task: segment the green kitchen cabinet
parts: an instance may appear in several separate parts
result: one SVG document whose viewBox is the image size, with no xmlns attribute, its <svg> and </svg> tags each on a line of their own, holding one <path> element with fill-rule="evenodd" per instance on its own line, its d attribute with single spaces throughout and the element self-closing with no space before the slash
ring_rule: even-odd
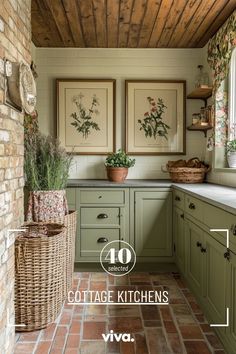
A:
<svg viewBox="0 0 236 354">
<path fill-rule="evenodd" d="M 212 323 L 225 323 L 226 319 L 226 303 L 227 281 L 227 260 L 225 257 L 226 247 L 220 243 L 210 234 L 204 233 L 205 240 L 203 249 L 204 251 L 203 255 L 204 259 L 204 282 L 203 293 L 205 304 L 205 309 L 209 319 L 211 319 Z"/>
<path fill-rule="evenodd" d="M 178 207 L 174 207 L 173 210 L 173 230 L 174 244 L 175 260 L 178 267 L 181 272 L 181 273 L 185 274 L 186 257 L 185 244 L 185 230 L 184 211 Z"/>
<path fill-rule="evenodd" d="M 171 191 L 145 191 L 133 190 L 134 208 L 134 244 L 137 257 L 172 257 L 172 195 Z"/>
<path fill-rule="evenodd" d="M 230 257 L 228 261 L 227 262 L 227 284 L 226 288 L 227 294 L 227 306 L 229 309 L 229 325 L 226 329 L 226 339 L 230 349 L 230 353 L 236 353 L 236 255 L 232 252 L 230 252 Z M 226 314 L 225 316 L 224 323 L 226 323 Z"/>
<path fill-rule="evenodd" d="M 193 291 L 198 294 L 198 296 L 202 295 L 203 291 L 204 262 L 202 249 L 205 249 L 203 244 L 204 240 L 204 231 L 190 221 L 188 219 L 185 223 L 186 252 L 186 277 Z"/>
<path fill-rule="evenodd" d="M 67 188 L 66 190 L 66 194 L 68 205 L 69 210 L 76 210 L 76 188 Z"/>
</svg>

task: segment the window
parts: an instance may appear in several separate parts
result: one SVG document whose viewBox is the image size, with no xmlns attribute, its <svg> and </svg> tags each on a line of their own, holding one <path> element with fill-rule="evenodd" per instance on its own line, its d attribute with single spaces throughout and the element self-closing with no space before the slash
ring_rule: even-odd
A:
<svg viewBox="0 0 236 354">
<path fill-rule="evenodd" d="M 229 82 L 229 131 L 228 138 L 229 140 L 236 139 L 236 47 L 232 52 L 231 60 L 230 61 Z"/>
</svg>

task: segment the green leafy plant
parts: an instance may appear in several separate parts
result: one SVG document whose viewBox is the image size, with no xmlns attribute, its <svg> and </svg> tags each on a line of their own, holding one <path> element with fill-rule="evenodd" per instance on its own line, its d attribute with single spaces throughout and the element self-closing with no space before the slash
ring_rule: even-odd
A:
<svg viewBox="0 0 236 354">
<path fill-rule="evenodd" d="M 235 139 L 233 140 L 232 140 L 228 142 L 227 143 L 226 148 L 227 154 L 232 152 L 236 152 L 236 139 Z"/>
<path fill-rule="evenodd" d="M 168 130 L 170 127 L 166 124 L 163 122 L 163 118 L 162 116 L 165 111 L 165 108 L 167 108 L 164 104 L 163 100 L 159 97 L 155 103 L 155 100 L 149 96 L 147 99 L 150 105 L 150 109 L 149 112 L 144 113 L 144 117 L 143 120 L 139 119 L 138 122 L 140 125 L 140 130 L 143 130 L 145 134 L 145 137 L 154 137 L 152 138 L 156 139 L 159 137 L 164 137 L 167 141 Z"/>
<path fill-rule="evenodd" d="M 110 167 L 120 167 L 129 168 L 135 165 L 135 159 L 131 159 L 125 152 L 120 149 L 115 153 L 109 154 L 105 162 L 105 166 Z"/>
<path fill-rule="evenodd" d="M 89 109 L 86 109 L 83 103 L 83 98 L 84 96 L 81 92 L 79 95 L 75 96 L 72 98 L 72 102 L 76 105 L 78 112 L 71 113 L 71 117 L 72 117 L 74 121 L 70 124 L 75 127 L 78 132 L 82 135 L 84 139 L 87 139 L 90 134 L 91 134 L 92 130 L 96 130 L 96 131 L 100 130 L 99 125 L 94 121 L 92 119 L 95 115 L 99 115 L 99 112 L 97 108 L 96 108 L 99 104 L 98 98 L 94 94 L 93 96 L 91 105 Z"/>
<path fill-rule="evenodd" d="M 58 140 L 50 136 L 46 136 L 38 132 L 38 133 L 25 140 L 25 150 L 24 169 L 27 181 L 27 186 L 31 191 L 44 190 L 60 190 L 65 188 L 69 174 L 69 168 L 72 161 L 72 155 L 67 154 L 64 148 L 61 148 Z"/>
</svg>

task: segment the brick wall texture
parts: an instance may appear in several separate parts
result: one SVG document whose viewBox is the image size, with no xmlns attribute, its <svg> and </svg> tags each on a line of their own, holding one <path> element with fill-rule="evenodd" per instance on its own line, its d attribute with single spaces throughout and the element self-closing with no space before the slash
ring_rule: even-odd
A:
<svg viewBox="0 0 236 354">
<path fill-rule="evenodd" d="M 3 77 L 0 73 L 0 353 L 9 354 L 13 354 L 14 340 L 14 334 L 15 330 L 13 326 L 9 326 L 7 323 L 14 324 L 14 237 L 8 237 L 8 230 L 19 227 L 23 221 L 23 188 L 24 184 L 23 171 L 23 156 L 24 152 L 23 143 L 24 138 L 23 131 L 23 123 L 24 115 L 11 108 L 4 104 L 4 90 Z M 31 59 L 31 0 L 0 0 L 0 58 L 6 58 L 14 62 L 25 62 L 30 63 Z"/>
</svg>

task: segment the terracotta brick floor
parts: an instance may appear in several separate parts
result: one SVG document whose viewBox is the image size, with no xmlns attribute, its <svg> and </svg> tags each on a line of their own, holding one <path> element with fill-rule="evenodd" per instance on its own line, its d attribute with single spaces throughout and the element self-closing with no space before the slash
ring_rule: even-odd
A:
<svg viewBox="0 0 236 354">
<path fill-rule="evenodd" d="M 177 273 L 133 273 L 128 276 L 118 278 L 101 273 L 74 273 L 74 289 L 83 290 L 87 289 L 100 291 L 106 289 L 111 290 L 117 288 L 144 290 L 169 290 L 170 305 L 166 306 L 148 305 L 135 306 L 123 305 L 111 306 L 95 305 L 79 306 L 65 304 L 61 313 L 56 322 L 51 324 L 45 330 L 27 333 L 16 334 L 15 354 L 119 354 L 196 354 L 206 354 L 210 353 L 219 354 L 225 354 L 221 344 L 206 320 L 194 297 L 180 278 Z M 119 343 L 115 342 L 104 343 L 101 333 L 107 333 L 111 329 L 118 333 L 131 333 L 135 341 L 131 343 L 123 342 Z"/>
</svg>

